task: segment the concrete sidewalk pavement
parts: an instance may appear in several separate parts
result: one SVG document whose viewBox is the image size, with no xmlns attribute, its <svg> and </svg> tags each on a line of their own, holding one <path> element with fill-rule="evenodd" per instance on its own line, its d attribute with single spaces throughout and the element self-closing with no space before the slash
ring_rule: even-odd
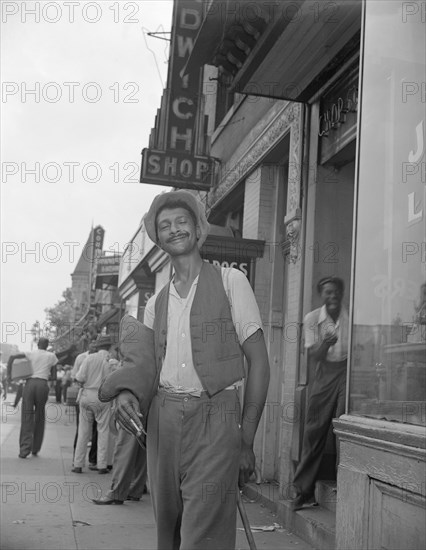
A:
<svg viewBox="0 0 426 550">
<path fill-rule="evenodd" d="M 85 473 L 79 475 L 71 473 L 74 434 L 75 435 L 75 409 L 54 402 L 51 395 L 46 408 L 47 419 L 44 441 L 38 457 L 18 458 L 19 449 L 20 409 L 14 410 L 12 406 L 14 395 L 9 394 L 7 400 L 1 404 L 1 534 L 0 547 L 4 550 L 48 550 L 52 549 L 69 550 L 152 550 L 156 548 L 156 527 L 149 495 L 145 495 L 141 502 L 126 502 L 121 506 L 97 506 L 92 503 L 91 498 L 106 494 L 111 481 L 111 474 L 103 475 L 85 469 Z M 308 544 L 277 525 L 273 531 L 254 532 L 254 537 L 258 550 L 312 550 Z M 243 497 L 251 526 L 274 526 L 277 518 L 258 502 L 252 502 Z M 240 519 L 238 518 L 237 549 L 245 550 L 249 547 Z"/>
</svg>

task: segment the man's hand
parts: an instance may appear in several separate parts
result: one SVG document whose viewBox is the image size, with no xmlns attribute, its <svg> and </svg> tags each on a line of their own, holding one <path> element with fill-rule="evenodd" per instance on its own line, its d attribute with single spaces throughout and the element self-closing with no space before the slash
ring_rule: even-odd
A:
<svg viewBox="0 0 426 550">
<path fill-rule="evenodd" d="M 325 336 L 324 341 L 328 346 L 332 346 L 333 345 L 337 342 L 338 338 L 336 334 L 330 334 Z"/>
<path fill-rule="evenodd" d="M 116 399 L 116 404 L 115 417 L 117 422 L 130 434 L 138 437 L 145 432 L 141 421 L 142 415 L 139 411 L 139 404 L 138 399 L 128 390 L 120 392 Z"/>
<path fill-rule="evenodd" d="M 242 488 L 249 479 L 255 470 L 255 456 L 252 447 L 243 442 L 242 441 L 241 447 L 239 477 L 239 487 Z"/>
</svg>

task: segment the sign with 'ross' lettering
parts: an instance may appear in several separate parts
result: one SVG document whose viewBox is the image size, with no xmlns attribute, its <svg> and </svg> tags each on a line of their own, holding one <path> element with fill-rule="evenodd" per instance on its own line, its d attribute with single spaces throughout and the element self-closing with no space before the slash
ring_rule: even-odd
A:
<svg viewBox="0 0 426 550">
<path fill-rule="evenodd" d="M 170 54 L 167 85 L 150 142 L 150 147 L 143 150 L 141 177 L 141 182 L 145 183 L 203 190 L 208 191 L 213 184 L 214 170 L 214 160 L 204 154 L 206 147 L 206 120 L 202 112 L 201 77 L 201 67 L 193 73 L 181 77 L 181 72 L 193 48 L 195 39 L 202 22 L 203 12 L 203 2 L 196 0 L 175 0 L 174 4 Z"/>
</svg>

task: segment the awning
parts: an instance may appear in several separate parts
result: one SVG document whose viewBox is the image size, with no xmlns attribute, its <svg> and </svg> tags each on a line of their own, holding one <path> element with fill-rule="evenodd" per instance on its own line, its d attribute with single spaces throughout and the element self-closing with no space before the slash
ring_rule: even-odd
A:
<svg viewBox="0 0 426 550">
<path fill-rule="evenodd" d="M 59 364 L 64 365 L 69 364 L 73 364 L 75 357 L 77 353 L 77 349 L 75 345 L 74 344 L 64 350 L 59 352 L 55 352 L 55 354 L 58 359 Z"/>
<path fill-rule="evenodd" d="M 121 255 L 117 254 L 103 255 L 98 261 L 96 277 L 96 289 L 107 289 L 112 287 L 116 288 L 118 286 L 119 270 Z"/>
<path fill-rule="evenodd" d="M 202 246 L 200 252 L 203 259 L 219 267 L 231 267 L 241 270 L 249 280 L 252 286 L 254 286 L 255 280 L 255 266 L 256 260 L 264 256 L 265 241 L 253 239 L 247 239 L 230 236 L 223 234 L 217 234 L 217 226 L 214 226 L 216 234 L 209 234 Z M 229 231 L 232 233 L 231 228 L 220 228 Z"/>
<path fill-rule="evenodd" d="M 97 327 L 100 329 L 108 325 L 109 324 L 117 323 L 118 324 L 120 320 L 120 309 L 117 307 L 113 307 L 107 311 L 100 315 L 100 316 L 96 323 Z"/>
<path fill-rule="evenodd" d="M 197 35 L 194 47 L 182 71 L 181 76 L 198 72 L 205 63 L 217 66 L 221 65 L 232 74 L 234 67 L 243 63 L 263 31 L 274 16 L 274 11 L 271 11 L 271 2 L 267 0 L 256 0 L 245 4 L 238 0 L 212 0 Z M 232 52 L 229 48 L 229 57 L 221 55 L 221 51 L 225 42 L 229 43 L 230 48 L 233 42 Z"/>
<path fill-rule="evenodd" d="M 258 0 L 247 4 L 253 5 L 253 9 L 267 24 L 265 29 L 260 28 L 259 36 L 252 35 L 256 40 L 245 49 L 236 30 L 244 25 L 244 3 L 231 0 L 214 0 L 200 28 L 193 49 L 181 74 L 185 74 L 198 70 L 206 63 L 222 68 L 231 91 L 244 94 L 296 101 L 307 101 L 323 84 L 317 80 L 320 74 L 327 78 L 327 74 L 336 70 L 335 63 L 341 63 L 358 46 L 361 23 L 362 0 L 339 0 L 323 4 L 315 0 L 282 0 L 278 3 Z"/>
<path fill-rule="evenodd" d="M 118 277 L 119 279 L 118 272 L 114 274 L 97 274 L 96 279 L 96 284 L 95 289 L 107 290 L 110 288 L 117 288 L 118 286 Z"/>
<path fill-rule="evenodd" d="M 248 61 L 237 74 L 231 85 L 231 89 L 240 93 L 304 102 L 311 98 L 341 65 L 359 52 L 359 33 L 361 26 L 361 18 L 362 0 L 338 0 L 330 4 L 328 11 L 321 7 L 321 3 L 309 1 L 304 2 L 300 9 L 300 13 L 280 34 L 271 48 L 253 63 Z M 317 18 L 313 16 L 319 4 L 320 11 Z"/>
</svg>

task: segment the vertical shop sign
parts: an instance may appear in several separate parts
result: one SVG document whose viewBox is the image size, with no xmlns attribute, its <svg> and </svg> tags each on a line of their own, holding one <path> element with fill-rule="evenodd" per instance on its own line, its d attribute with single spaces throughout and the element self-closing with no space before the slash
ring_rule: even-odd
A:
<svg viewBox="0 0 426 550">
<path fill-rule="evenodd" d="M 201 68 L 181 78 L 181 73 L 192 50 L 197 33 L 201 25 L 203 14 L 203 3 L 199 0 L 175 0 L 171 38 L 171 45 L 167 85 L 154 132 L 154 143 L 142 151 L 141 183 L 146 183 L 204 190 L 208 191 L 213 184 L 213 159 L 200 153 L 201 145 L 204 141 L 204 122 L 201 118 Z"/>
<path fill-rule="evenodd" d="M 90 308 L 95 307 L 96 297 L 96 279 L 99 260 L 101 256 L 103 248 L 104 234 L 104 229 L 100 226 L 96 226 L 92 232 L 92 244 L 89 258 L 91 263 L 90 282 Z"/>
</svg>

